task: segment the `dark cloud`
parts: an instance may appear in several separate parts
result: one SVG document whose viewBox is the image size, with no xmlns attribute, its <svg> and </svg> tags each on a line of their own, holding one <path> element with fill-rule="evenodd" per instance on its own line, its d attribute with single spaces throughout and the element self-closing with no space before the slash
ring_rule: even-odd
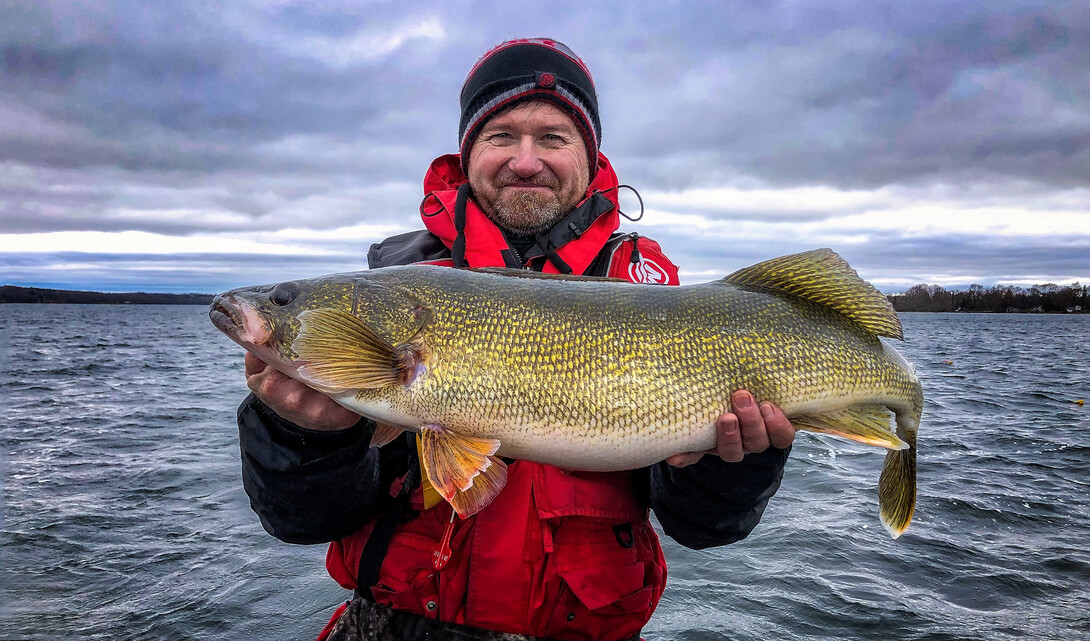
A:
<svg viewBox="0 0 1090 641">
<path fill-rule="evenodd" d="M 414 90 L 413 76 L 384 56 L 338 67 L 319 56 L 309 57 L 301 44 L 321 22 L 280 23 L 281 31 L 264 31 L 268 16 L 233 16 L 255 20 L 253 25 L 225 19 L 218 6 L 164 5 L 149 7 L 117 3 L 111 15 L 69 16 L 63 5 L 37 10 L 39 20 L 60 23 L 65 18 L 101 21 L 96 42 L 85 42 L 76 34 L 44 30 L 0 43 L 3 70 L 0 87 L 9 96 L 17 95 L 22 108 L 66 131 L 53 140 L 23 137 L 19 131 L 6 131 L 0 141 L 0 158 L 38 165 L 68 167 L 115 166 L 131 170 L 209 172 L 244 169 L 256 172 L 349 170 L 386 178 L 398 171 L 421 170 L 397 165 L 404 155 L 397 141 L 405 141 L 403 112 L 410 103 L 402 94 Z M 324 154 L 322 142 L 336 143 L 349 138 L 391 148 L 396 152 L 380 162 L 367 157 L 333 160 Z M 305 135 L 314 143 L 301 157 L 262 154 L 261 145 Z M 343 14 L 336 30 L 318 35 L 332 39 L 363 17 Z M 391 23 L 373 17 L 367 28 L 377 36 Z M 426 134 L 428 118 L 419 118 L 410 128 Z"/>
<path fill-rule="evenodd" d="M 741 174 L 784 185 L 818 183 L 852 187 L 919 182 L 961 176 L 1017 176 L 1065 186 L 1085 182 L 1090 154 L 1090 81 L 1082 69 L 1090 54 L 1090 22 L 1074 5 L 1024 4 L 1015 6 L 926 3 L 901 4 L 899 9 L 875 3 L 811 3 L 774 6 L 737 22 L 748 24 L 746 38 L 730 38 L 730 26 L 723 47 L 679 42 L 662 35 L 632 46 L 633 56 L 617 57 L 613 71 L 624 87 L 645 88 L 648 75 L 659 78 L 653 91 L 631 90 L 613 110 L 626 129 L 640 135 L 611 138 L 612 146 L 640 159 L 640 176 L 657 185 L 677 187 L 712 183 Z M 686 24 L 674 26 L 683 34 L 696 26 L 694 43 L 710 42 L 698 36 L 709 28 Z M 669 62 L 658 62 L 665 48 Z"/>
<path fill-rule="evenodd" d="M 3 213 L 2 233 L 27 233 L 57 231 L 112 231 L 135 230 L 182 236 L 205 232 L 267 232 L 289 227 L 321 230 L 353 225 L 362 222 L 387 222 L 392 218 L 408 219 L 412 203 L 419 202 L 419 183 L 394 182 L 369 184 L 335 180 L 320 172 L 227 173 L 219 175 L 190 172 L 155 172 L 103 167 L 76 169 L 7 170 L 0 164 L 0 201 Z"/>
<path fill-rule="evenodd" d="M 1082 69 L 1090 54 L 1090 20 L 1073 5 L 1041 2 L 978 5 L 923 2 L 906 5 L 820 3 L 677 6 L 580 6 L 559 28 L 596 71 L 605 114 L 606 150 L 624 156 L 652 186 L 677 186 L 742 174 L 779 184 L 822 183 L 853 186 L 924 180 L 958 171 L 1017 175 L 1068 184 L 1087 177 L 1089 80 Z M 51 24 L 51 28 L 10 29 L 2 41 L 3 89 L 46 118 L 80 128 L 84 139 L 41 143 L 5 136 L 0 157 L 50 166 L 114 165 L 136 170 L 220 171 L 239 167 L 262 172 L 284 170 L 287 161 L 302 170 L 356 170 L 361 175 L 419 172 L 420 158 L 453 147 L 457 91 L 466 68 L 485 47 L 514 33 L 494 27 L 469 27 L 468 12 L 437 8 L 414 17 L 422 21 L 438 15 L 444 39 L 419 38 L 387 55 L 350 54 L 353 38 L 375 39 L 415 19 L 388 5 L 361 10 L 296 6 L 228 11 L 198 4 L 146 6 L 115 3 L 113 11 L 86 15 L 63 4 L 39 5 L 22 22 Z M 350 138 L 399 151 L 384 162 L 323 162 L 319 143 Z M 312 136 L 316 155 L 302 162 L 256 154 L 256 146 L 288 136 Z M 538 10 L 512 5 L 493 13 L 492 24 L 531 25 Z M 94 27 L 62 29 L 58 25 L 78 17 Z"/>
</svg>

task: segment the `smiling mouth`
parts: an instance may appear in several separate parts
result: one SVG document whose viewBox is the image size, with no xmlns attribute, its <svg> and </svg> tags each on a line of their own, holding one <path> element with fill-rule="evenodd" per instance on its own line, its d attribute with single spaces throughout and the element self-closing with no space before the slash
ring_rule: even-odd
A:
<svg viewBox="0 0 1090 641">
<path fill-rule="evenodd" d="M 554 185 L 541 182 L 531 181 L 514 181 L 510 182 L 507 182 L 501 185 L 501 188 L 530 189 L 542 189 L 551 191 L 555 191 L 558 187 Z"/>
<path fill-rule="evenodd" d="M 520 194 L 518 193 L 533 194 L 542 194 L 542 195 L 555 193 L 550 189 L 545 187 L 533 185 L 512 185 L 504 188 L 509 193 Z"/>
</svg>

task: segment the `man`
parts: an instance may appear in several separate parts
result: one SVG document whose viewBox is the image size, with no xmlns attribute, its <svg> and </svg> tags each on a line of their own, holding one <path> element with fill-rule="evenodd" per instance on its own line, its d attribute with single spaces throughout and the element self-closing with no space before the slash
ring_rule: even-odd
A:
<svg viewBox="0 0 1090 641">
<path fill-rule="evenodd" d="M 732 410 L 717 421 L 718 443 L 714 452 L 681 454 L 650 468 L 620 473 L 582 473 L 524 461 L 509 461 L 507 485 L 494 502 L 469 519 L 456 519 L 445 502 L 428 508 L 419 484 L 419 467 L 411 435 L 376 450 L 367 447 L 375 425 L 246 354 L 246 376 L 252 393 L 238 410 L 245 487 L 266 529 L 282 540 L 299 543 L 331 542 L 326 561 L 330 574 L 357 597 L 336 612 L 321 639 L 634 639 L 651 615 L 665 587 L 666 570 L 658 539 L 648 520 L 648 508 L 654 509 L 666 533 L 685 546 L 700 548 L 734 542 L 750 533 L 779 484 L 794 430 L 779 409 L 738 390 L 730 397 Z M 620 277 L 635 281 L 677 284 L 677 270 L 651 239 L 615 232 L 619 224 L 616 174 L 598 148 L 601 139 L 596 93 L 589 71 L 575 54 L 555 40 L 535 39 L 504 42 L 484 55 L 469 73 L 461 94 L 460 154 L 437 158 L 427 173 L 421 213 L 426 230 L 393 237 L 370 248 L 370 268 L 426 261 L 458 267 L 509 266 L 548 272 Z"/>
</svg>

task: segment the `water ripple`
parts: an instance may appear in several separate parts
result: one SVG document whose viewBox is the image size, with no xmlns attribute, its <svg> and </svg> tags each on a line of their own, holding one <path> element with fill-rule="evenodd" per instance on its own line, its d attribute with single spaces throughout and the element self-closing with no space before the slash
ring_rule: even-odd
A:
<svg viewBox="0 0 1090 641">
<path fill-rule="evenodd" d="M 696 552 L 663 539 L 671 573 L 666 595 L 643 636 L 651 640 L 788 639 L 1065 639 L 1090 635 L 1090 521 L 1090 410 L 1072 402 L 1090 398 L 1086 350 L 1090 343 L 1090 316 L 905 314 L 906 342 L 897 347 L 917 367 L 928 397 L 920 436 L 918 509 L 907 534 L 892 542 L 877 519 L 876 485 L 883 457 L 876 449 L 825 437 L 800 434 L 780 491 L 751 537 L 732 546 Z M 0 625 L 5 639 L 312 639 L 345 594 L 324 572 L 323 547 L 282 545 L 263 532 L 241 488 L 234 409 L 245 391 L 239 351 L 212 329 L 201 307 L 92 306 L 0 305 L 2 351 L 0 449 L 5 489 Z"/>
</svg>

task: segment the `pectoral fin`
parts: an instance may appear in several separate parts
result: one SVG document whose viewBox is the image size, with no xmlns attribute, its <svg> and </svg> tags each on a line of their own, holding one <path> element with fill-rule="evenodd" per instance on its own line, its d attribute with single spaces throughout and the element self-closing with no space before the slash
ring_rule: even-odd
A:
<svg viewBox="0 0 1090 641">
<path fill-rule="evenodd" d="M 883 406 L 855 406 L 836 412 L 813 416 L 804 416 L 790 417 L 792 425 L 798 429 L 835 435 L 866 444 L 879 446 L 894 450 L 906 449 L 910 446 L 896 435 L 890 428 L 891 412 Z"/>
<path fill-rule="evenodd" d="M 329 309 L 305 310 L 299 316 L 301 327 L 291 347 L 305 363 L 297 370 L 302 379 L 328 390 L 359 389 L 373 389 L 406 382 L 412 378 L 417 362 L 414 350 L 393 346 L 355 316 L 341 311 Z"/>
<path fill-rule="evenodd" d="M 499 440 L 476 438 L 455 433 L 439 426 L 425 426 L 421 432 L 420 460 L 426 477 L 442 497 L 452 504 L 460 516 L 465 517 L 478 511 L 494 499 L 506 482 L 506 470 L 488 472 L 489 468 L 502 466 L 502 461 L 492 455 L 499 449 Z"/>
</svg>

